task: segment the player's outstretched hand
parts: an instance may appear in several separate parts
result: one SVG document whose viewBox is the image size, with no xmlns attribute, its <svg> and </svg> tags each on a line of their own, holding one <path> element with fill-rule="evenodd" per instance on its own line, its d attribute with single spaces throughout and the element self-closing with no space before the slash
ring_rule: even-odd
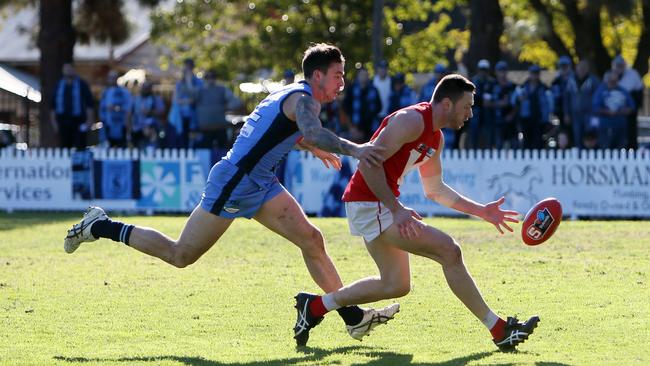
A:
<svg viewBox="0 0 650 366">
<path fill-rule="evenodd" d="M 372 166 L 376 166 L 377 167 L 381 165 L 385 159 L 383 155 L 383 151 L 385 150 L 385 147 L 379 146 L 374 145 L 370 143 L 366 143 L 358 145 L 358 147 L 355 156 L 360 162 L 365 162 Z"/>
<path fill-rule="evenodd" d="M 493 224 L 501 234 L 504 234 L 502 227 L 506 228 L 508 231 L 513 232 L 513 229 L 506 222 L 518 223 L 520 221 L 516 218 L 519 214 L 518 212 L 509 210 L 502 210 L 499 206 L 505 202 L 505 198 L 503 196 L 496 201 L 491 202 L 485 205 L 483 219 Z"/>
<path fill-rule="evenodd" d="M 411 240 L 417 238 L 419 236 L 424 225 L 421 221 L 422 217 L 414 210 L 410 208 L 401 206 L 397 211 L 393 212 L 393 222 L 398 228 L 400 234 L 403 238 Z"/>
<path fill-rule="evenodd" d="M 311 153 L 322 161 L 324 165 L 328 168 L 332 167 L 337 170 L 340 170 L 342 165 L 340 157 L 336 154 L 324 151 L 315 147 L 310 147 Z"/>
</svg>

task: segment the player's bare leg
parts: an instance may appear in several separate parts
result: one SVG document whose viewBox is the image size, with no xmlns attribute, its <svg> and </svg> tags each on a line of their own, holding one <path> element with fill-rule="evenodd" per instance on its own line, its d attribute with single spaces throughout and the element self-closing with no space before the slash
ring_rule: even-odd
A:
<svg viewBox="0 0 650 366">
<path fill-rule="evenodd" d="M 284 191 L 262 205 L 262 206 L 254 218 L 263 225 L 290 241 L 300 248 L 305 263 L 312 278 L 319 287 L 327 292 L 334 291 L 342 286 L 341 280 L 325 248 L 324 239 L 319 229 L 310 223 L 300 206 L 288 192 Z"/>
<path fill-rule="evenodd" d="M 174 240 L 162 233 L 152 228 L 142 227 L 111 221 L 100 207 L 91 207 L 79 224 L 75 224 L 69 231 L 64 243 L 65 252 L 71 253 L 75 251 L 81 243 L 94 241 L 101 237 L 125 243 L 137 250 L 152 256 L 158 257 L 168 263 L 180 268 L 185 267 L 193 263 L 208 250 L 212 247 L 234 220 L 216 216 L 206 211 L 199 206 L 195 208 L 188 219 L 178 240 Z"/>
<path fill-rule="evenodd" d="M 427 226 L 423 229 L 419 237 L 411 240 L 401 237 L 396 226 L 392 225 L 367 246 L 380 271 L 380 277 L 369 277 L 358 281 L 342 289 L 334 296 L 338 304 L 349 304 L 362 303 L 403 296 L 409 292 L 410 286 L 410 275 L 408 263 L 408 252 L 433 259 L 442 265 L 444 275 L 452 291 L 478 319 L 484 319 L 488 313 L 489 309 L 463 262 L 460 248 L 450 236 L 434 228 Z"/>
<path fill-rule="evenodd" d="M 293 197 L 288 192 L 283 191 L 263 205 L 254 218 L 265 226 L 298 246 L 302 252 L 303 258 L 313 280 L 324 292 L 331 292 L 339 289 L 343 284 L 333 263 L 326 250 L 323 235 L 307 218 L 302 209 Z M 308 342 L 310 329 L 319 324 L 323 315 L 313 316 L 309 310 L 312 301 L 316 295 L 301 293 L 296 298 L 296 306 L 298 313 L 298 317 L 294 331 L 294 336 L 299 346 L 304 346 Z M 362 323 L 367 312 L 375 312 L 371 309 L 365 310 L 355 306 L 347 306 L 337 310 L 345 322 L 348 328 Z"/>
<path fill-rule="evenodd" d="M 460 247 L 450 236 L 430 226 L 425 226 L 418 237 L 414 239 L 406 239 L 401 236 L 396 226 L 392 225 L 368 245 L 368 249 L 379 268 L 381 277 L 371 277 L 358 281 L 333 294 L 338 304 L 358 304 L 367 301 L 373 301 L 398 295 L 404 295 L 408 292 L 407 281 L 399 281 L 405 273 L 400 276 L 394 273 L 394 269 L 387 270 L 381 267 L 399 267 L 400 261 L 391 259 L 401 250 L 433 259 L 442 265 L 446 280 L 451 290 L 475 316 L 484 323 L 493 336 L 495 344 L 501 349 L 505 351 L 513 350 L 518 344 L 524 341 L 537 325 L 539 318 L 533 315 L 528 321 L 521 323 L 515 318 L 501 319 L 488 307 L 463 261 Z M 376 290 L 383 286 L 389 290 Z M 394 250 L 386 249 L 394 245 Z M 377 291 L 373 296 L 373 291 Z"/>
<path fill-rule="evenodd" d="M 356 281 L 342 288 L 334 294 L 334 299 L 336 303 L 343 306 L 353 304 L 361 304 L 373 302 L 386 299 L 402 297 L 409 293 L 410 289 L 410 272 L 409 253 L 394 246 L 374 239 L 371 243 L 366 243 L 366 247 L 376 264 L 379 270 L 379 276 L 371 276 Z"/>
<path fill-rule="evenodd" d="M 128 245 L 142 252 L 159 258 L 168 263 L 180 268 L 193 264 L 197 260 L 215 244 L 232 223 L 233 219 L 225 218 L 212 214 L 197 206 L 188 219 L 178 240 L 174 240 L 162 233 L 152 228 L 136 226 L 131 233 Z"/>
<path fill-rule="evenodd" d="M 410 291 L 410 277 L 408 253 L 391 246 L 381 246 L 380 249 L 368 247 L 380 267 L 380 276 L 366 278 L 343 288 L 338 291 L 321 296 L 301 293 L 298 297 L 305 297 L 310 301 L 307 316 L 321 317 L 326 313 L 335 309 L 342 310 L 351 305 L 371 302 L 383 299 L 403 296 Z M 353 322 L 346 322 L 346 329 L 349 335 L 355 339 L 361 340 L 371 332 L 374 328 L 391 320 L 399 310 L 399 304 L 395 303 L 380 309 L 363 309 L 363 315 L 360 320 Z M 339 302 L 334 296 L 347 292 L 349 287 L 353 301 L 347 302 L 343 301 Z M 380 251 L 384 253 L 375 255 L 375 253 Z"/>
<path fill-rule="evenodd" d="M 479 290 L 467 269 L 463 260 L 461 248 L 455 240 L 445 233 L 435 228 L 425 225 L 419 237 L 409 240 L 401 237 L 396 226 L 391 226 L 377 239 L 381 242 L 392 244 L 406 251 L 432 259 L 441 264 L 445 278 L 451 290 L 477 318 L 484 320 L 490 309 L 484 300 Z"/>
</svg>

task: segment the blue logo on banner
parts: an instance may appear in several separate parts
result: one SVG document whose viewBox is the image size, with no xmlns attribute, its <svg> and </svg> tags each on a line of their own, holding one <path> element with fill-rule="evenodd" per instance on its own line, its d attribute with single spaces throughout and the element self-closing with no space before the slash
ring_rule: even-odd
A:
<svg viewBox="0 0 650 366">
<path fill-rule="evenodd" d="M 139 161 L 125 160 L 96 160 L 93 162 L 94 198 L 100 199 L 137 199 L 139 196 Z"/>
<path fill-rule="evenodd" d="M 102 165 L 102 189 L 101 196 L 105 199 L 132 199 L 132 169 L 133 165 L 131 160 L 120 160 L 118 161 L 104 161 Z"/>
</svg>

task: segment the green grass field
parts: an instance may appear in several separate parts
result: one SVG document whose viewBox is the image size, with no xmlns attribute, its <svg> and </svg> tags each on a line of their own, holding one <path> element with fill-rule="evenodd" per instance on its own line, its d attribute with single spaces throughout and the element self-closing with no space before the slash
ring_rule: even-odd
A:
<svg viewBox="0 0 650 366">
<path fill-rule="evenodd" d="M 308 275 L 297 248 L 253 221 L 238 220 L 215 246 L 193 266 L 180 270 L 107 239 L 84 245 L 73 255 L 64 254 L 61 241 L 69 225 L 81 215 L 20 213 L 11 215 L 0 214 L 0 365 L 8 365 L 360 365 L 650 365 L 650 223 L 617 221 L 597 222 L 564 222 L 551 240 L 538 247 L 526 247 L 512 234 L 502 238 L 488 223 L 465 219 L 425 219 L 455 237 L 463 246 L 465 260 L 489 304 L 501 315 L 540 315 L 541 322 L 534 335 L 515 353 L 505 354 L 497 352 L 482 324 L 472 316 L 450 292 L 437 263 L 412 256 L 412 293 L 399 300 L 403 309 L 389 325 L 378 328 L 360 344 L 348 336 L 337 313 L 330 314 L 312 333 L 308 349 L 296 349 L 291 329 L 295 320 L 293 297 L 299 290 L 319 291 Z M 377 271 L 360 240 L 349 235 L 344 219 L 313 219 L 325 235 L 330 252 L 345 283 Z M 155 227 L 174 237 L 181 230 L 185 217 L 125 217 L 128 222 Z"/>
</svg>

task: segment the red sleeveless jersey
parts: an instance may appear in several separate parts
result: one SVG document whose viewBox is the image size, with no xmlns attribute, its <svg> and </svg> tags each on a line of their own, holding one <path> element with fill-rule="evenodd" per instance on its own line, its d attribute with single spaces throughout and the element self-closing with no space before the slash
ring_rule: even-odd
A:
<svg viewBox="0 0 650 366">
<path fill-rule="evenodd" d="M 415 140 L 405 144 L 393 155 L 386 160 L 383 164 L 387 182 L 395 197 L 400 197 L 399 187 L 402 182 L 405 175 L 413 169 L 421 165 L 433 156 L 434 152 L 439 148 L 442 132 L 439 130 L 433 131 L 432 108 L 430 102 L 423 102 L 401 109 L 404 110 L 413 110 L 421 114 L 425 124 L 421 135 Z M 370 189 L 360 171 L 357 169 L 348 184 L 343 195 L 342 200 L 346 202 L 361 201 L 379 201 Z M 399 111 L 397 111 L 384 118 L 381 124 L 372 136 L 371 141 L 375 139 L 388 123 L 400 123 L 391 121 L 391 117 Z"/>
</svg>

